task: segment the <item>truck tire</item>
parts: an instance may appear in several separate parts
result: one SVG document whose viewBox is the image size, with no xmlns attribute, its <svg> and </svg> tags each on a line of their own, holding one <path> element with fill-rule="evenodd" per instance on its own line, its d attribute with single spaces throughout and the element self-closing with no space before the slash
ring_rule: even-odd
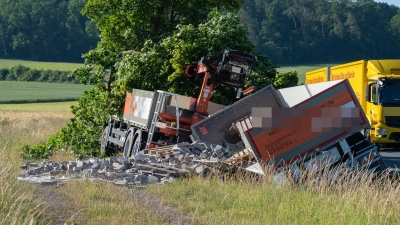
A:
<svg viewBox="0 0 400 225">
<path fill-rule="evenodd" d="M 123 157 L 127 158 L 130 157 L 132 149 L 132 146 L 134 134 L 134 130 L 130 130 L 128 134 L 126 139 L 125 140 L 123 148 Z"/>
<path fill-rule="evenodd" d="M 105 155 L 108 156 L 112 155 L 114 151 L 113 150 L 109 145 L 108 147 L 109 126 L 110 127 L 108 124 L 106 127 L 105 126 L 102 133 L 101 146 L 100 151 L 101 155 Z"/>
<path fill-rule="evenodd" d="M 137 154 L 142 150 L 144 146 L 142 146 L 142 134 L 141 130 L 137 130 L 135 133 L 135 135 L 134 142 L 132 146 L 131 157 Z"/>
</svg>

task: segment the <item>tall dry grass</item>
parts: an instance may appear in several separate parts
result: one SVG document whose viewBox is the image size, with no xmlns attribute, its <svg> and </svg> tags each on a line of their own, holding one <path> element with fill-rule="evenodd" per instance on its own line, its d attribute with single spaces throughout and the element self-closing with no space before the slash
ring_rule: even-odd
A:
<svg viewBox="0 0 400 225">
<path fill-rule="evenodd" d="M 18 149 L 25 144 L 31 144 L 44 143 L 52 135 L 59 131 L 65 124 L 72 115 L 70 112 L 57 110 L 43 112 L 35 110 L 34 111 L 14 110 L 0 110 L 0 207 L 0 224 L 51 224 L 54 220 L 46 212 L 47 205 L 39 199 L 34 199 L 34 193 L 40 186 L 16 180 L 20 170 L 20 166 L 23 162 L 19 154 Z M 151 209 L 144 208 L 127 195 L 126 188 L 117 187 L 113 184 L 77 180 L 68 182 L 64 187 L 56 190 L 62 195 L 54 197 L 57 199 L 61 196 L 65 196 L 67 199 L 60 199 L 59 204 L 73 204 L 80 207 L 67 222 L 65 220 L 66 224 L 74 224 L 77 216 L 82 224 L 164 224 L 163 220 Z M 75 160 L 69 155 L 63 152 L 56 152 L 51 159 L 57 162 Z M 30 106 L 36 107 L 34 103 Z"/>
<path fill-rule="evenodd" d="M 61 116 L 57 113 L 37 113 L 13 111 L 0 111 L 0 203 L 0 224 L 45 224 L 49 222 L 49 218 L 46 216 L 44 206 L 39 202 L 34 199 L 33 195 L 35 186 L 25 182 L 21 182 L 16 179 L 20 170 L 20 166 L 23 162 L 17 149 L 24 144 L 35 144 L 41 142 L 45 142 L 48 137 L 58 131 L 65 123 L 70 114 L 66 113 Z"/>
<path fill-rule="evenodd" d="M 202 224 L 361 224 L 400 224 L 400 204 L 399 182 L 386 173 L 377 178 L 365 171 L 355 172 L 349 172 L 341 169 L 331 173 L 324 173 L 318 177 L 304 177 L 301 183 L 290 183 L 279 185 L 274 181 L 271 169 L 267 167 L 266 176 L 256 178 L 240 173 L 234 175 L 234 179 L 225 179 L 223 175 L 204 178 L 196 176 L 162 186 L 154 186 L 147 188 L 147 192 L 158 196 L 168 203 L 184 212 L 194 215 Z"/>
</svg>

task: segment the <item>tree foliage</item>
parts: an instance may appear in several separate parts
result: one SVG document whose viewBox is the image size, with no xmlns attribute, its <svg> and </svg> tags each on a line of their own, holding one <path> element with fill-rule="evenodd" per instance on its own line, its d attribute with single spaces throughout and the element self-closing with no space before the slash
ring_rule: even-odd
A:
<svg viewBox="0 0 400 225">
<path fill-rule="evenodd" d="M 272 61 L 281 65 L 296 65 L 303 64 L 348 62 L 361 59 L 388 58 L 400 58 L 400 53 L 396 50 L 400 47 L 399 30 L 399 8 L 385 3 L 379 3 L 372 0 L 341 1 L 337 0 L 330 1 L 324 0 L 248 0 L 238 13 L 242 22 L 247 25 L 249 38 L 256 47 L 257 51 L 267 55 Z"/>
</svg>

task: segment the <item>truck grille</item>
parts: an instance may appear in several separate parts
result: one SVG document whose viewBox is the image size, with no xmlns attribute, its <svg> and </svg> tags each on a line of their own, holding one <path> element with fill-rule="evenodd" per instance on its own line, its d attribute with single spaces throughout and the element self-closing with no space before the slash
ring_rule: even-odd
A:
<svg viewBox="0 0 400 225">
<path fill-rule="evenodd" d="M 385 116 L 386 125 L 390 127 L 400 128 L 400 116 Z"/>
<path fill-rule="evenodd" d="M 400 132 L 392 132 L 390 136 L 389 135 L 389 140 L 393 140 L 400 141 Z"/>
</svg>

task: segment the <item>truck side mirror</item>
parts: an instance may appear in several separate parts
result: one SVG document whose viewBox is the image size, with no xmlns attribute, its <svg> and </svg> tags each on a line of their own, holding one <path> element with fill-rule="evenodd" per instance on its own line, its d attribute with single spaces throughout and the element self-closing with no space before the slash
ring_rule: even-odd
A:
<svg viewBox="0 0 400 225">
<path fill-rule="evenodd" d="M 368 102 L 372 101 L 371 100 L 371 88 L 372 84 L 368 84 L 366 85 L 366 89 L 365 100 Z"/>
<path fill-rule="evenodd" d="M 104 88 L 108 90 L 109 88 L 111 73 L 111 69 L 105 69 L 105 73 L 103 78 L 102 85 Z"/>
<path fill-rule="evenodd" d="M 372 103 L 377 104 L 378 102 L 378 90 L 377 86 L 373 86 L 372 88 L 372 92 L 371 101 Z"/>
</svg>

